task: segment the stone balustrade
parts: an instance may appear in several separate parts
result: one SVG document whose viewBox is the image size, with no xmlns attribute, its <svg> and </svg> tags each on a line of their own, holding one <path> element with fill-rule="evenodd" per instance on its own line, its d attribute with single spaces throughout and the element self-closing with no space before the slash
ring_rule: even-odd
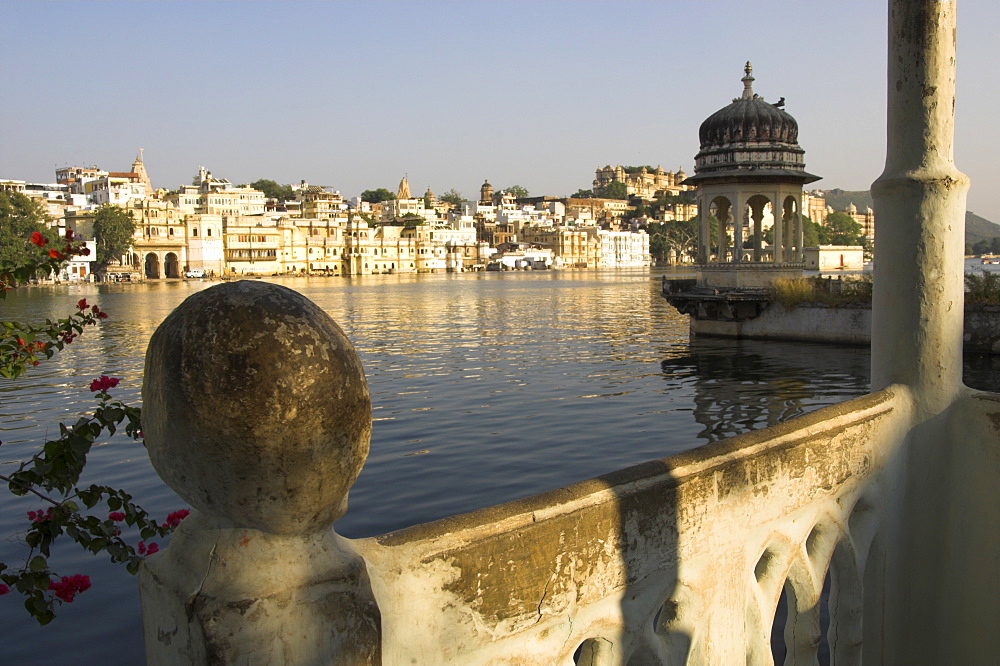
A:
<svg viewBox="0 0 1000 666">
<path fill-rule="evenodd" d="M 961 239 L 967 181 L 951 164 L 955 2 L 890 0 L 889 159 L 874 191 L 879 218 L 873 325 L 873 394 L 779 425 L 521 500 L 368 539 L 346 540 L 332 529 L 367 454 L 371 417 L 367 385 L 356 353 L 335 323 L 305 298 L 283 287 L 257 282 L 224 283 L 193 295 L 166 319 L 150 341 L 143 387 L 144 427 L 150 458 L 163 479 L 194 508 L 163 551 L 146 559 L 140 574 L 147 658 L 151 663 L 372 664 L 770 664 L 773 619 L 783 590 L 789 606 L 782 635 L 790 663 L 814 663 L 819 649 L 829 649 L 835 663 L 993 663 L 1000 652 L 1000 633 L 995 631 L 1000 552 L 1000 396 L 973 392 L 961 386 Z M 822 632 L 825 605 L 830 629 Z"/>
</svg>

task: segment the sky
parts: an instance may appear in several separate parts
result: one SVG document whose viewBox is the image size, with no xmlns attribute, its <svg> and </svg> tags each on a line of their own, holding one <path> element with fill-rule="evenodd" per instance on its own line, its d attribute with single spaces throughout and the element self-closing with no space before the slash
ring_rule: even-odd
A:
<svg viewBox="0 0 1000 666">
<path fill-rule="evenodd" d="M 174 188 L 191 182 L 200 165 L 237 184 L 261 179 L 329 186 L 350 197 L 382 186 L 394 191 L 405 174 L 414 193 L 456 191 L 472 199 L 485 178 L 498 189 L 519 183 L 533 195 L 564 196 L 591 186 L 597 166 L 647 164 L 692 173 L 700 122 L 741 94 L 744 62 L 752 60 L 755 92 L 771 102 L 785 96 L 785 109 L 797 119 L 807 170 L 824 178 L 811 187 L 864 190 L 882 173 L 885 147 L 886 3 L 879 0 L 490 1 L 62 2 L 0 0 L 0 178 L 52 183 L 56 167 L 95 165 L 108 171 L 128 171 L 140 147 L 154 187 Z M 956 165 L 972 179 L 968 209 L 1000 223 L 1000 187 L 996 186 L 1000 99 L 996 44 L 1000 19 L 994 0 L 959 0 Z"/>
</svg>

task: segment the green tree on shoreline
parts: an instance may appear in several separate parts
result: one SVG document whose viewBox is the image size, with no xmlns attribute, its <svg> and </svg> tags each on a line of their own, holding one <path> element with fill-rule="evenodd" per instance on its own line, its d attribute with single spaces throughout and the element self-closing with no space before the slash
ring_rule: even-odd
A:
<svg viewBox="0 0 1000 666">
<path fill-rule="evenodd" d="M 31 242 L 32 233 L 38 232 L 51 243 L 57 239 L 57 231 L 46 227 L 47 216 L 41 203 L 27 196 L 17 192 L 0 191 L 0 263 L 20 264 L 36 254 L 37 246 Z"/>
<path fill-rule="evenodd" d="M 97 249 L 95 271 L 100 274 L 106 273 L 108 265 L 113 261 L 121 263 L 122 257 L 131 246 L 136 224 L 131 212 L 110 204 L 105 204 L 98 209 L 94 217 L 93 226 Z"/>
</svg>

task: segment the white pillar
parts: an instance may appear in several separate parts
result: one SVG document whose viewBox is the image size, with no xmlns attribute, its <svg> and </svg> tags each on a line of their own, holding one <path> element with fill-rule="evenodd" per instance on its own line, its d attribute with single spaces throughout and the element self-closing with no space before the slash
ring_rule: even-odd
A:
<svg viewBox="0 0 1000 666">
<path fill-rule="evenodd" d="M 955 3 L 947 1 L 891 0 L 888 69 L 888 124 L 886 164 L 883 174 L 873 183 L 872 190 L 879 217 L 875 241 L 876 272 L 874 289 L 872 349 L 872 390 L 898 383 L 911 385 L 919 400 L 938 405 L 946 404 L 961 386 L 964 285 L 963 257 L 967 177 L 956 169 L 953 160 L 955 85 Z"/>
</svg>

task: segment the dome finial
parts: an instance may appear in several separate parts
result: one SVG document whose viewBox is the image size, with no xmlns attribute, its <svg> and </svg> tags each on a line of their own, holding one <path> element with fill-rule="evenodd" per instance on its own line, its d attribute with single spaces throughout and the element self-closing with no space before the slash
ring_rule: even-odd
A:
<svg viewBox="0 0 1000 666">
<path fill-rule="evenodd" d="M 752 66 L 749 60 L 747 61 L 745 67 L 745 76 L 741 79 L 744 84 L 744 90 L 742 95 L 742 99 L 753 99 L 754 95 L 752 87 L 752 84 L 755 79 L 752 75 Z"/>
</svg>

